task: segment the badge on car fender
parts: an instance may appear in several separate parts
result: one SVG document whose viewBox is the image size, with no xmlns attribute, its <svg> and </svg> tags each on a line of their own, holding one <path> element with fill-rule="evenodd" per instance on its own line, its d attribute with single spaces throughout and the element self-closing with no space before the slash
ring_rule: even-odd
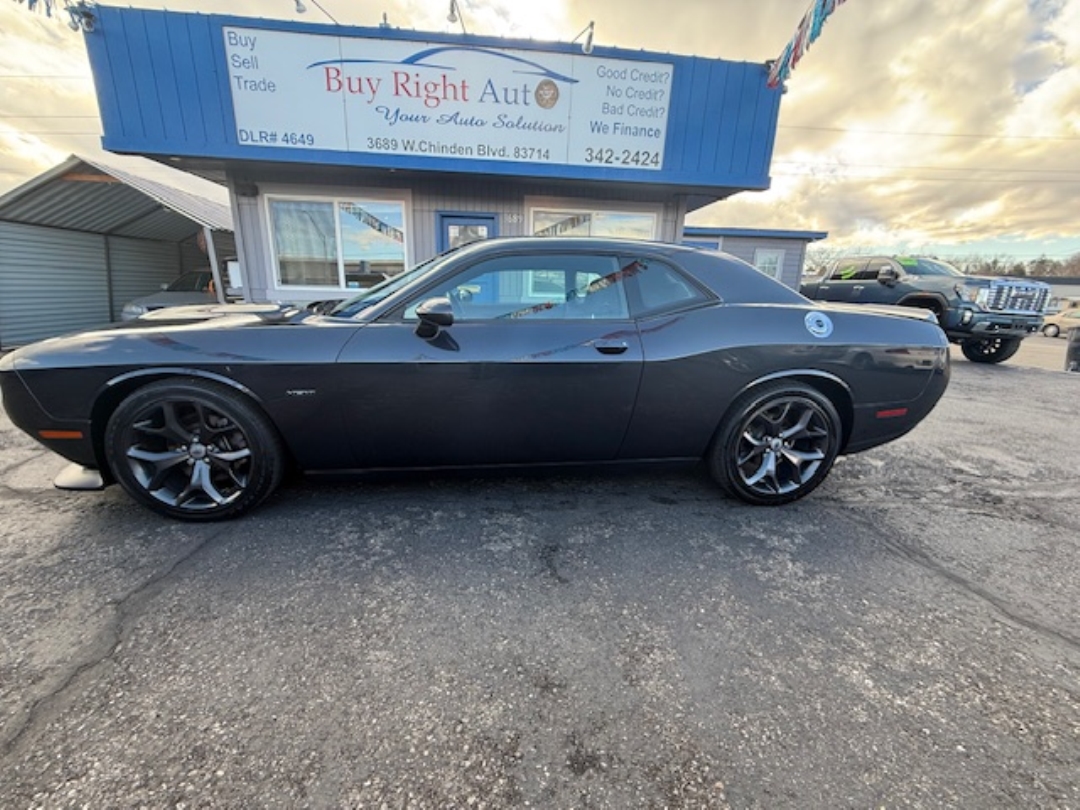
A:
<svg viewBox="0 0 1080 810">
<path fill-rule="evenodd" d="M 824 313 L 817 311 L 808 312 L 804 319 L 805 325 L 810 334 L 818 338 L 827 338 L 832 334 L 833 328 L 833 324 L 830 318 Z"/>
</svg>

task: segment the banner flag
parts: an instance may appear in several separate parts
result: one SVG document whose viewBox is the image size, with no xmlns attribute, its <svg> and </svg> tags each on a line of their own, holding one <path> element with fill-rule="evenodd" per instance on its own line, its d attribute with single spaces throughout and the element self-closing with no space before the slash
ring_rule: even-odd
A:
<svg viewBox="0 0 1080 810">
<path fill-rule="evenodd" d="M 803 16 L 792 38 L 785 47 L 779 58 L 771 63 L 767 86 L 774 89 L 784 82 L 812 44 L 820 36 L 825 20 L 846 0 L 814 0 Z"/>
<path fill-rule="evenodd" d="M 25 3 L 29 11 L 43 10 L 48 17 L 52 17 L 52 13 L 57 4 L 56 0 L 16 0 L 19 4 Z"/>
<path fill-rule="evenodd" d="M 342 210 L 350 214 L 363 224 L 381 234 L 399 243 L 404 243 L 403 231 L 373 215 L 360 206 L 352 203 L 342 203 L 340 206 Z"/>
</svg>

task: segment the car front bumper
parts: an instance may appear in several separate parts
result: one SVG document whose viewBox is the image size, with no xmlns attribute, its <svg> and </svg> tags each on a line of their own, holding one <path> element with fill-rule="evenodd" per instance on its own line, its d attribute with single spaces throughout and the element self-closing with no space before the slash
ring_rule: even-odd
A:
<svg viewBox="0 0 1080 810">
<path fill-rule="evenodd" d="M 971 339 L 982 339 L 1000 337 L 1009 337 L 1022 338 L 1038 332 L 1042 324 L 1042 317 L 1038 315 L 1025 315 L 966 311 L 971 314 L 966 316 L 968 320 L 964 321 L 965 314 L 960 315 L 960 323 L 951 323 L 946 326 L 946 331 L 950 340 L 955 342 Z"/>
<path fill-rule="evenodd" d="M 0 365 L 0 390 L 4 409 L 14 425 L 47 448 L 67 459 L 85 467 L 96 468 L 98 464 L 93 445 L 90 422 L 82 420 L 58 419 L 49 414 L 40 404 L 29 389 L 9 358 Z"/>
</svg>

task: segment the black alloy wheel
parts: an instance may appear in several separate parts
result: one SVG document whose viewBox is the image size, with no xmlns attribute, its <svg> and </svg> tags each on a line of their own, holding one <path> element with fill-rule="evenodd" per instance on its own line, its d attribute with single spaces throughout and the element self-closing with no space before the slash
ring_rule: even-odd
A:
<svg viewBox="0 0 1080 810">
<path fill-rule="evenodd" d="M 1020 347 L 1021 338 L 1015 338 L 993 337 L 995 338 L 975 339 L 965 340 L 961 345 L 962 352 L 969 361 L 977 363 L 1000 363 L 1014 356 Z"/>
<path fill-rule="evenodd" d="M 777 381 L 750 392 L 735 402 L 708 455 L 711 474 L 724 490 L 743 501 L 757 505 L 779 505 L 799 499 L 813 491 L 825 478 L 832 466 L 840 449 L 842 426 L 835 407 L 829 399 L 814 388 L 800 383 Z"/>
<path fill-rule="evenodd" d="M 189 521 L 209 521 L 235 517 L 257 505 L 277 487 L 283 475 L 284 455 L 276 430 L 258 408 L 241 395 L 221 385 L 200 380 L 188 379 L 155 382 L 138 390 L 123 401 L 110 418 L 105 432 L 105 449 L 110 468 L 121 486 L 137 501 L 162 515 Z"/>
</svg>

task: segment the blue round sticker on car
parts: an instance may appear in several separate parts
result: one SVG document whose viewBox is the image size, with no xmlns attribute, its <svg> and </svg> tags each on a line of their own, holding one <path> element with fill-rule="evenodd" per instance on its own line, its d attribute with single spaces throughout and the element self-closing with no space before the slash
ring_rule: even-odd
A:
<svg viewBox="0 0 1080 810">
<path fill-rule="evenodd" d="M 827 338 L 832 334 L 833 328 L 833 324 L 830 318 L 824 313 L 817 311 L 812 311 L 806 315 L 804 321 L 807 329 L 813 337 L 822 338 Z"/>
</svg>

